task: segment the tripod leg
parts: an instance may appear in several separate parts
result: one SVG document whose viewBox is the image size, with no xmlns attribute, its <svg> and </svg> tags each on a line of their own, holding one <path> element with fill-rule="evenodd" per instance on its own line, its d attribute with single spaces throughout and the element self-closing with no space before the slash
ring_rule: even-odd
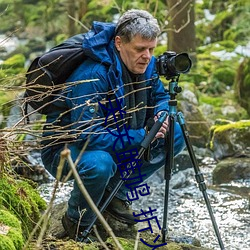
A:
<svg viewBox="0 0 250 250">
<path fill-rule="evenodd" d="M 213 226 L 215 232 L 220 246 L 221 250 L 224 250 L 225 248 L 222 241 L 218 227 L 213 213 L 212 209 L 206 190 L 206 184 L 205 184 L 203 175 L 200 170 L 198 164 L 197 160 L 194 153 L 190 140 L 188 131 L 187 130 L 184 118 L 182 113 L 178 111 L 177 116 L 178 120 L 181 127 L 186 144 L 189 155 L 194 168 L 196 180 L 199 186 L 199 188 L 202 193 L 208 210 Z"/>
<path fill-rule="evenodd" d="M 167 224 L 168 210 L 169 190 L 169 186 L 172 173 L 172 171 L 174 163 L 174 126 L 175 120 L 174 116 L 170 114 L 168 120 L 169 118 L 169 131 L 166 140 L 166 145 L 167 151 L 165 165 L 165 174 L 164 172 L 165 178 L 165 188 L 164 207 L 163 219 L 162 234 L 162 243 L 166 242 L 166 236 L 168 232 Z"/>
</svg>

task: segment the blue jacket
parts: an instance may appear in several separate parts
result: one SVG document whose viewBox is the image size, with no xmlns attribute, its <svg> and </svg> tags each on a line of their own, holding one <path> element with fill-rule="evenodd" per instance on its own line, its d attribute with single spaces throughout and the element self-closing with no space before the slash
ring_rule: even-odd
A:
<svg viewBox="0 0 250 250">
<path fill-rule="evenodd" d="M 121 64 L 117 56 L 114 52 L 114 39 L 115 25 L 110 23 L 94 22 L 92 28 L 85 36 L 83 43 L 83 47 L 88 57 L 72 74 L 67 81 L 68 87 L 62 92 L 64 101 L 57 101 L 53 110 L 47 117 L 47 123 L 56 126 L 63 127 L 63 138 L 69 137 L 82 148 L 88 138 L 88 149 L 90 150 L 119 151 L 125 148 L 139 146 L 145 135 L 144 124 L 138 129 L 129 129 L 128 132 L 129 137 L 124 136 L 122 140 L 117 140 L 117 136 L 113 133 L 109 133 L 106 128 L 107 122 L 106 120 L 107 112 L 98 102 L 103 102 L 107 96 L 107 92 L 115 89 L 115 95 L 121 102 L 123 109 L 125 104 Z M 162 82 L 160 81 L 155 69 L 155 58 L 153 57 L 145 73 L 148 88 L 147 92 L 148 100 L 147 106 L 152 107 L 154 115 L 163 110 L 168 111 L 168 104 L 169 96 L 164 89 Z M 52 131 L 44 133 L 45 136 L 50 135 L 54 136 L 61 133 Z M 68 112 L 61 111 L 65 105 Z"/>
</svg>

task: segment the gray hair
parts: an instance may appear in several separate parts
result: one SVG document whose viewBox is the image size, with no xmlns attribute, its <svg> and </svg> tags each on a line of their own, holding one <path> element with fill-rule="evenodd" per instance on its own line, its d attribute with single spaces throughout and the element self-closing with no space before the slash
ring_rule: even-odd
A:
<svg viewBox="0 0 250 250">
<path fill-rule="evenodd" d="M 126 43 L 131 41 L 132 39 L 135 35 L 139 35 L 143 38 L 148 40 L 152 40 L 156 38 L 160 33 L 160 29 L 157 20 L 148 12 L 144 10 L 137 10 L 133 9 L 126 12 L 120 17 L 116 26 L 116 36 L 120 36 Z"/>
</svg>

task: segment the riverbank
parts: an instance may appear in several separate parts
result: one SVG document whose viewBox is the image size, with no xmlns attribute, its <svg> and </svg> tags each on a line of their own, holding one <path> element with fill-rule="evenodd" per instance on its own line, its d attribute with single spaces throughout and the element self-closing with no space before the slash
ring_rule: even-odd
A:
<svg viewBox="0 0 250 250">
<path fill-rule="evenodd" d="M 200 241 L 202 246 L 208 248 L 216 250 L 220 250 L 202 194 L 199 190 L 194 176 L 194 172 L 192 168 L 180 171 L 174 174 L 170 182 L 170 190 L 168 210 L 169 214 L 168 219 L 168 227 L 170 231 L 170 235 L 177 240 L 184 241 L 188 239 L 196 238 Z M 250 180 L 240 181 L 234 181 L 228 184 L 216 185 L 212 185 L 212 172 L 215 167 L 215 161 L 211 158 L 207 157 L 202 160 L 201 170 L 204 176 L 207 187 L 207 191 L 221 235 L 224 245 L 227 250 L 247 250 L 250 245 L 250 241 L 248 233 L 250 229 L 249 220 L 250 222 L 250 214 L 248 196 L 250 189 Z M 162 173 L 158 172 L 147 181 L 148 185 L 150 186 L 151 194 L 143 199 L 142 197 L 137 201 L 133 203 L 133 208 L 136 209 L 151 207 L 153 209 L 157 208 L 157 217 L 161 226 L 163 216 L 165 185 Z M 58 190 L 55 202 L 58 204 L 68 199 L 72 186 L 71 182 L 65 184 Z M 50 198 L 50 193 L 54 182 L 40 185 L 39 191 L 47 202 Z"/>
</svg>

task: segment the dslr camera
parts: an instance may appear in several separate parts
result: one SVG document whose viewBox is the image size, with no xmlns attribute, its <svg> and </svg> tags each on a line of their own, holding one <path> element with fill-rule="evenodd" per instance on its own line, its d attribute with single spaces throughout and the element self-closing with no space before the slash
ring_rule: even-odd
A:
<svg viewBox="0 0 250 250">
<path fill-rule="evenodd" d="M 175 54 L 177 53 L 172 51 L 169 51 L 165 52 L 157 58 L 156 62 L 156 66 L 157 72 L 160 76 L 164 76 L 167 80 L 173 79 L 173 78 L 178 76 L 182 73 L 187 73 L 190 69 L 192 65 L 192 61 L 187 53 L 185 53 Z"/>
</svg>

